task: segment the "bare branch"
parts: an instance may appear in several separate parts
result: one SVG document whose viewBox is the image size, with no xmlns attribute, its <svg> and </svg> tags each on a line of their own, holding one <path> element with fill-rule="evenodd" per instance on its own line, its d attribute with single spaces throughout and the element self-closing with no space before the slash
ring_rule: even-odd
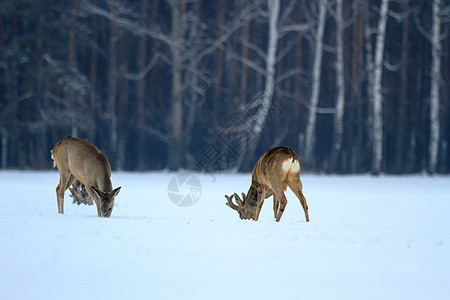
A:
<svg viewBox="0 0 450 300">
<path fill-rule="evenodd" d="M 260 58 L 262 58 L 266 63 L 267 59 L 267 56 L 265 52 L 260 48 L 256 45 L 248 41 L 241 39 L 241 43 L 246 47 L 252 50 L 257 54 L 258 54 Z"/>
<path fill-rule="evenodd" d="M 284 36 L 286 33 L 293 32 L 304 33 L 308 31 L 311 27 L 310 24 L 306 23 L 302 23 L 300 24 L 295 24 L 282 26 L 280 29 L 280 36 Z"/>
<path fill-rule="evenodd" d="M 389 10 L 388 13 L 389 16 L 395 19 L 396 22 L 399 23 L 403 22 L 403 21 L 409 13 L 410 12 L 404 12 L 398 13 L 391 10 Z"/>
<path fill-rule="evenodd" d="M 393 64 L 391 64 L 387 59 L 383 62 L 383 66 L 388 70 L 392 72 L 394 72 L 398 71 L 401 65 L 401 63 Z"/>
<path fill-rule="evenodd" d="M 160 141 L 166 144 L 170 141 L 169 140 L 168 135 L 152 127 L 143 125 L 145 126 L 139 126 L 140 129 L 156 138 Z"/>
<path fill-rule="evenodd" d="M 276 79 L 275 84 L 277 85 L 281 83 L 283 81 L 292 76 L 293 76 L 304 73 L 302 69 L 300 68 L 293 68 L 295 69 L 291 69 L 277 76 Z"/>
<path fill-rule="evenodd" d="M 316 113 L 323 114 L 335 114 L 336 112 L 336 108 L 334 107 L 327 108 L 321 107 L 316 107 Z M 310 105 L 309 101 L 307 101 L 301 98 L 299 98 L 295 100 L 300 103 L 310 110 L 314 108 Z"/>
<path fill-rule="evenodd" d="M 152 58 L 150 62 L 147 65 L 140 73 L 134 74 L 126 72 L 123 76 L 128 79 L 138 81 L 144 78 L 147 74 L 156 64 L 160 58 L 160 57 L 159 53 L 156 53 Z"/>
<path fill-rule="evenodd" d="M 288 16 L 291 14 L 295 7 L 295 5 L 297 1 L 293 0 L 291 0 L 287 6 L 284 9 L 279 19 L 279 23 L 282 24 L 288 22 Z"/>
<path fill-rule="evenodd" d="M 203 50 L 199 52 L 194 60 L 194 65 L 196 65 L 207 55 L 213 52 L 229 39 L 230 36 L 247 22 L 251 19 L 258 15 L 257 9 L 259 5 L 259 1 L 255 1 L 252 5 L 243 9 L 233 21 L 227 26 L 225 31 L 224 29 L 224 34 Z"/>
<path fill-rule="evenodd" d="M 247 58 L 241 56 L 233 53 L 232 55 L 233 59 L 237 60 L 245 64 L 252 69 L 257 72 L 265 76 L 266 74 L 266 70 L 262 67 L 259 66 L 255 63 Z"/>
<path fill-rule="evenodd" d="M 121 17 L 120 14 L 110 12 L 92 3 L 88 0 L 82 0 L 81 7 L 89 12 L 103 17 L 114 22 L 136 34 L 141 35 L 145 34 L 166 44 L 171 45 L 176 44 L 176 41 L 174 41 L 168 36 L 164 34 L 156 29 L 151 30 L 148 28 L 144 27 L 137 23 L 124 17 Z M 121 9 L 122 14 L 129 11 Z"/>
<path fill-rule="evenodd" d="M 289 39 L 289 40 L 286 46 L 280 51 L 279 51 L 277 56 L 276 63 L 280 62 L 289 52 L 292 48 L 292 47 L 297 46 L 300 39 L 300 38 L 298 35 L 297 37 L 293 39 Z"/>
<path fill-rule="evenodd" d="M 423 27 L 418 16 L 419 11 L 416 9 L 414 12 L 414 19 L 417 26 L 418 31 L 428 40 L 431 41 L 431 37 L 430 33 L 427 32 Z"/>
</svg>

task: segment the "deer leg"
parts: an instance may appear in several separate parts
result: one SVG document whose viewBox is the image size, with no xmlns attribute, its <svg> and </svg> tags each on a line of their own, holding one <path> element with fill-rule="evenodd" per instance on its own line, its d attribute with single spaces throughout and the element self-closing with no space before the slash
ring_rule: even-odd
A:
<svg viewBox="0 0 450 300">
<path fill-rule="evenodd" d="M 289 186 L 290 188 L 300 201 L 301 204 L 304 211 L 306 222 L 309 222 L 308 206 L 305 198 L 302 192 L 302 184 L 300 179 L 296 180 L 291 180 L 291 183 L 290 181 Z"/>
<path fill-rule="evenodd" d="M 75 177 L 70 174 L 60 174 L 60 181 L 56 189 L 57 198 L 58 212 L 58 213 L 63 214 L 64 214 L 64 194 L 68 187 L 72 184 L 75 179 Z"/>
<path fill-rule="evenodd" d="M 260 190 L 262 191 L 258 192 L 257 209 L 256 207 L 255 219 L 253 220 L 257 221 L 259 219 L 259 215 L 264 201 L 265 199 L 266 194 L 265 190 Z"/>
<path fill-rule="evenodd" d="M 283 192 L 280 192 L 278 196 L 279 201 L 279 205 L 278 212 L 276 217 L 276 221 L 279 222 L 281 218 L 287 203 L 287 200 Z"/>
<path fill-rule="evenodd" d="M 273 205 L 274 217 L 276 220 L 277 216 L 279 207 L 279 201 L 277 196 L 275 195 L 273 196 L 274 200 L 273 198 Z"/>
<path fill-rule="evenodd" d="M 101 205 L 100 200 L 99 200 L 97 195 L 96 194 L 92 189 L 92 187 L 87 188 L 85 185 L 86 191 L 87 191 L 90 198 L 93 199 L 96 205 L 98 216 L 99 217 L 101 217 L 102 216 L 101 211 Z"/>
<path fill-rule="evenodd" d="M 61 195 L 60 197 L 61 183 L 61 178 L 58 185 L 56 188 L 57 206 L 59 215 L 64 213 L 63 209 L 64 199 L 64 193 L 61 198 Z"/>
</svg>

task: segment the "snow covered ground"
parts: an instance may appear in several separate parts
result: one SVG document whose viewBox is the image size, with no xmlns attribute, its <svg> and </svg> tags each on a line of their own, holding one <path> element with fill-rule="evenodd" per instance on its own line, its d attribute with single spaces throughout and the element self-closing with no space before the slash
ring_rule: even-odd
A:
<svg viewBox="0 0 450 300">
<path fill-rule="evenodd" d="M 1 171 L 0 176 L 0 299 L 79 299 L 83 298 L 144 299 L 396 299 L 450 299 L 450 177 L 406 176 L 402 177 L 336 176 L 303 175 L 304 193 L 308 202 L 311 222 L 306 223 L 300 203 L 290 191 L 286 193 L 288 204 L 280 223 L 274 222 L 272 210 L 272 199 L 266 199 L 258 222 L 240 220 L 236 212 L 225 206 L 224 194 L 246 192 L 250 183 L 250 174 L 228 175 L 195 174 L 202 186 L 199 202 L 189 207 L 176 206 L 169 199 L 168 187 L 175 174 L 163 172 L 147 173 L 113 173 L 113 186 L 123 186 L 110 219 L 97 218 L 95 206 L 75 206 L 66 192 L 65 215 L 58 215 L 55 192 L 59 177 L 57 171 L 37 172 Z M 185 184 L 178 193 L 187 195 L 190 191 Z"/>
</svg>

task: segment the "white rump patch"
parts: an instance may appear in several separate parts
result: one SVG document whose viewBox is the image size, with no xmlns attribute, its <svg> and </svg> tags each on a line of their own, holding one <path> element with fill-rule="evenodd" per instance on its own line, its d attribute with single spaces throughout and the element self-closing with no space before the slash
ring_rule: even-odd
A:
<svg viewBox="0 0 450 300">
<path fill-rule="evenodd" d="M 285 160 L 282 164 L 282 168 L 284 172 L 289 171 L 295 173 L 296 173 L 299 171 L 300 167 L 299 162 L 298 160 L 288 159 L 289 160 Z"/>
<path fill-rule="evenodd" d="M 292 162 L 292 160 L 291 159 L 287 159 L 289 160 L 285 160 L 282 164 L 282 167 L 283 171 L 287 171 L 291 168 Z"/>
<path fill-rule="evenodd" d="M 300 169 L 299 161 L 297 160 L 296 160 L 292 163 L 291 170 L 294 173 L 298 173 Z"/>
<path fill-rule="evenodd" d="M 56 162 L 53 155 L 53 150 L 51 150 L 51 158 L 53 161 L 53 167 L 54 169 L 57 165 L 56 164 Z"/>
</svg>

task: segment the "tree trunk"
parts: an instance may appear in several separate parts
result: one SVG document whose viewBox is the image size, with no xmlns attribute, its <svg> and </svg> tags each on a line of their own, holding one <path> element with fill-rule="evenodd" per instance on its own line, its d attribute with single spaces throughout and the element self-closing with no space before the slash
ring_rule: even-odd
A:
<svg viewBox="0 0 450 300">
<path fill-rule="evenodd" d="M 200 79 L 198 73 L 193 71 L 196 67 L 191 61 L 188 69 L 185 76 L 185 81 L 190 82 L 193 87 L 191 87 L 189 95 L 188 108 L 184 114 L 186 115 L 184 129 L 184 139 L 183 143 L 186 153 L 190 153 L 189 152 L 193 143 L 195 133 L 194 132 L 194 127 L 196 122 L 197 116 L 197 108 L 200 97 L 196 87 L 200 87 L 199 86 Z M 200 22 L 201 18 L 202 2 L 198 0 L 192 9 L 196 20 L 193 25 L 189 29 L 191 36 L 196 37 L 200 34 Z M 188 168 L 194 168 L 197 164 L 193 158 L 188 161 L 186 161 L 185 166 Z M 193 156 L 186 154 L 190 159 Z M 220 60 L 220 64 L 224 64 L 222 60 Z M 201 62 L 197 63 L 201 65 Z M 195 44 L 195 37 L 194 42 Z"/>
<path fill-rule="evenodd" d="M 26 150 L 23 144 L 23 131 L 18 125 L 18 121 L 20 118 L 20 113 L 17 104 L 14 104 L 7 118 L 11 122 L 8 122 L 9 128 L 9 132 L 8 136 L 11 137 L 10 143 L 11 145 L 10 155 L 13 157 L 12 159 L 16 164 L 18 168 L 24 168 L 26 164 Z M 7 82 L 7 96 L 8 100 L 12 102 L 16 102 L 18 97 L 19 89 L 19 74 L 16 72 L 8 72 L 7 75 L 9 80 Z M 18 11 L 13 12 L 11 30 L 11 43 L 17 43 L 19 38 L 19 20 Z"/>
<path fill-rule="evenodd" d="M 246 63 L 242 62 L 241 78 L 240 85 L 240 103 L 247 103 L 248 89 L 248 67 Z M 244 24 L 243 31 L 243 37 L 242 35 L 243 40 L 249 42 L 250 40 L 250 21 L 249 21 Z M 242 45 L 242 54 L 243 60 L 247 60 L 249 57 L 249 49 L 246 45 Z M 247 7 L 250 5 L 249 0 L 245 0 L 246 6 Z"/>
<path fill-rule="evenodd" d="M 223 49 L 218 49 L 215 53 L 216 76 L 215 89 L 214 87 L 215 95 L 215 101 L 221 102 L 222 79 L 223 75 L 223 68 L 224 64 L 223 59 Z M 226 0 L 219 0 L 219 7 L 217 13 L 217 25 L 219 29 L 216 38 L 220 38 L 222 34 L 222 29 L 225 23 L 226 5 Z"/>
<path fill-rule="evenodd" d="M 303 37 L 301 37 L 296 45 L 295 54 L 295 64 L 296 68 L 302 69 L 303 59 L 304 54 L 303 51 Z M 302 85 L 302 77 L 300 74 L 294 77 L 294 95 L 295 99 L 301 99 L 303 90 Z M 294 118 L 292 119 L 294 128 L 298 128 L 298 124 L 297 117 L 302 113 L 301 106 L 299 101 L 293 101 L 292 106 L 293 104 L 293 114 Z M 303 20 L 303 13 L 301 9 L 297 9 L 296 12 L 296 20 L 295 18 L 297 24 L 301 24 Z"/>
<path fill-rule="evenodd" d="M 387 16 L 389 0 L 383 0 L 381 4 L 376 43 L 375 50 L 375 58 L 374 63 L 372 103 L 373 115 L 373 150 L 372 173 L 376 175 L 380 173 L 383 151 L 383 126 L 382 103 L 382 81 L 383 59 L 385 39 Z"/>
<path fill-rule="evenodd" d="M 441 139 L 442 143 L 441 154 L 442 160 L 440 164 L 441 168 L 441 173 L 445 174 L 450 172 L 450 144 L 450 102 L 450 85 L 448 84 L 450 81 L 450 60 L 449 55 L 442 55 L 442 66 L 448 66 L 442 68 L 442 78 L 447 84 L 442 86 L 441 95 L 441 104 L 444 108 L 441 115 Z M 450 53 L 450 39 L 448 38 L 443 41 L 442 46 L 442 53 Z M 450 24 L 446 24 L 447 28 L 449 28 Z"/>
<path fill-rule="evenodd" d="M 170 170 L 178 170 L 182 164 L 182 158 L 184 157 L 183 140 L 182 132 L 183 122 L 182 91 L 182 69 L 181 54 L 182 48 L 183 30 L 181 22 L 181 1 L 177 0 L 170 1 L 172 12 L 172 28 L 171 32 L 172 42 L 169 46 L 172 60 L 172 84 L 171 107 L 170 134 L 168 145 L 169 149 L 168 164 Z"/>
<path fill-rule="evenodd" d="M 269 32 L 265 76 L 266 74 L 265 85 L 262 102 L 262 107 L 258 114 L 254 129 L 255 138 L 251 148 L 254 150 L 250 153 L 254 152 L 260 139 L 262 131 L 268 115 L 269 110 L 272 104 L 275 85 L 275 71 L 279 33 L 278 30 L 278 22 L 280 11 L 280 0 L 268 0 L 269 22 Z"/>
<path fill-rule="evenodd" d="M 327 0 L 319 0 L 319 13 L 318 24 L 315 35 L 315 40 L 314 57 L 312 75 L 312 87 L 310 105 L 306 131 L 305 148 L 305 166 L 314 167 L 314 157 L 313 153 L 315 141 L 315 131 L 320 89 L 321 70 L 323 47 L 323 40 L 326 17 Z"/>
<path fill-rule="evenodd" d="M 73 0 L 72 2 L 71 9 L 70 31 L 69 32 L 69 47 L 68 60 L 68 64 L 72 69 L 76 69 L 76 35 L 75 31 L 77 11 L 77 1 Z M 76 100 L 73 93 L 69 92 L 70 109 L 72 110 L 72 119 L 71 123 L 72 129 L 72 133 L 71 131 L 72 136 L 77 137 L 78 135 L 78 128 L 77 123 L 75 119 L 75 111 L 77 108 Z"/>
<path fill-rule="evenodd" d="M 120 171 L 124 169 L 125 164 L 126 152 L 126 144 L 128 133 L 131 127 L 127 124 L 131 123 L 127 119 L 129 115 L 128 112 L 128 98 L 129 80 L 124 76 L 120 76 L 118 82 L 118 110 L 117 114 L 118 122 L 118 139 L 117 146 L 116 169 Z M 119 44 L 118 52 L 119 66 L 120 74 L 126 74 L 129 68 L 129 60 L 128 45 L 131 44 L 127 38 L 124 36 Z"/>
<path fill-rule="evenodd" d="M 355 9 L 356 17 L 353 32 L 353 43 L 354 45 L 352 53 L 352 68 L 351 72 L 352 76 L 351 87 L 351 103 L 356 109 L 356 132 L 355 139 L 353 139 L 349 146 L 356 147 L 355 155 L 349 156 L 350 163 L 351 167 L 350 172 L 357 172 L 361 170 L 362 163 L 366 145 L 364 137 L 364 114 L 365 112 L 361 95 L 362 95 L 363 66 L 364 60 L 363 40 L 364 18 L 364 6 L 362 0 L 357 0 Z"/>
<path fill-rule="evenodd" d="M 255 144 L 257 144 L 264 126 L 270 107 L 272 103 L 272 99 L 274 94 L 275 74 L 275 69 L 277 52 L 278 38 L 278 23 L 280 8 L 280 0 L 268 0 L 269 18 L 269 31 L 267 55 L 265 88 L 264 90 L 262 108 L 256 121 L 255 127 L 254 129 L 256 138 L 255 139 Z"/>
<path fill-rule="evenodd" d="M 94 140 L 96 139 L 97 117 L 96 111 L 97 107 L 97 65 L 98 61 L 97 56 L 97 52 L 96 48 L 98 47 L 99 41 L 99 28 L 98 21 L 99 17 L 96 15 L 92 15 L 92 30 L 93 34 L 92 41 L 93 45 L 91 50 L 90 71 L 90 117 L 92 118 L 93 124 L 92 132 L 89 133 L 89 137 Z M 98 0 L 94 0 L 94 4 L 98 6 Z"/>
<path fill-rule="evenodd" d="M 270 108 L 272 104 L 275 86 L 275 68 L 277 60 L 277 53 L 279 34 L 278 27 L 278 23 L 280 12 L 280 0 L 268 0 L 269 24 L 267 53 L 265 73 L 265 83 L 264 90 L 261 101 L 261 106 L 257 114 L 253 129 L 252 139 L 247 150 L 247 163 L 253 158 L 261 136 Z M 239 168 L 241 163 L 238 163 L 235 168 Z"/>
<path fill-rule="evenodd" d="M 405 17 L 403 24 L 402 33 L 402 40 L 401 63 L 401 81 L 399 105 L 399 118 L 397 124 L 397 135 L 396 152 L 396 160 L 395 172 L 400 174 L 405 171 L 405 159 L 406 155 L 405 146 L 407 134 L 405 131 L 406 129 L 406 112 L 408 101 L 407 95 L 408 87 L 408 66 L 409 34 L 409 0 L 404 0 L 403 5 L 403 10 Z"/>
<path fill-rule="evenodd" d="M 368 154 L 374 147 L 373 126 L 374 125 L 373 118 L 373 105 L 372 105 L 374 94 L 374 68 L 373 49 L 371 33 L 373 29 L 371 28 L 370 11 L 370 7 L 368 1 L 363 1 L 364 13 L 364 35 L 365 41 L 364 45 L 366 56 L 366 62 L 367 86 L 367 97 L 369 101 L 367 116 L 367 124 L 368 146 L 365 150 Z M 370 170 L 371 166 L 367 163 L 367 170 Z"/>
<path fill-rule="evenodd" d="M 116 166 L 117 153 L 118 131 L 118 124 L 116 112 L 117 84 L 117 59 L 116 55 L 117 49 L 117 42 L 116 23 L 114 19 L 110 21 L 110 26 L 109 55 L 110 53 L 109 62 L 109 81 L 108 110 L 110 125 L 110 145 L 109 149 L 110 157 L 110 162 L 114 162 L 113 168 L 117 167 Z M 116 15 L 115 7 L 111 4 L 111 9 L 114 16 Z"/>
<path fill-rule="evenodd" d="M 430 131 L 429 154 L 429 172 L 432 174 L 436 172 L 437 165 L 438 161 L 439 143 L 440 122 L 439 121 L 439 95 L 440 73 L 441 54 L 440 29 L 440 8 L 441 0 L 433 0 L 432 25 L 432 33 L 431 37 L 432 53 L 431 87 L 430 104 Z"/>
<path fill-rule="evenodd" d="M 6 128 L 2 128 L 1 135 L 1 162 L 0 166 L 3 170 L 4 169 L 7 167 L 7 163 L 8 155 L 7 156 L 8 150 L 8 132 Z"/>
<path fill-rule="evenodd" d="M 137 148 L 136 150 L 138 155 L 137 160 L 137 169 L 142 172 L 145 168 L 145 134 L 144 129 L 145 123 L 146 103 L 145 98 L 146 76 L 145 76 L 139 80 L 137 84 L 138 108 L 138 126 L 137 130 L 138 134 L 137 144 Z M 139 73 L 143 72 L 146 66 L 147 62 L 146 58 L 147 56 L 147 35 L 143 34 L 140 36 L 139 55 L 138 61 L 139 69 Z M 142 0 L 142 16 L 141 25 L 146 28 L 146 23 L 148 15 L 148 0 Z"/>
<path fill-rule="evenodd" d="M 336 8 L 336 85 L 337 89 L 336 112 L 334 116 L 334 142 L 328 170 L 330 172 L 336 172 L 337 164 L 342 150 L 343 134 L 344 127 L 343 122 L 345 94 L 344 69 L 344 51 L 343 47 L 344 31 L 343 8 L 343 0 L 336 0 L 337 7 Z"/>
<path fill-rule="evenodd" d="M 45 23 L 45 17 L 46 15 L 41 4 L 39 10 L 39 14 L 37 28 L 37 38 L 35 52 L 36 57 L 35 66 L 37 72 L 36 85 L 36 112 L 42 110 L 49 111 L 46 105 L 45 96 L 46 84 L 45 86 L 44 65 L 44 61 L 43 57 L 44 53 L 44 41 L 45 35 L 44 31 Z M 46 168 L 48 165 L 49 159 L 46 153 L 48 148 L 47 141 L 47 131 L 48 129 L 47 120 L 41 118 L 40 122 L 39 131 L 34 135 L 35 139 L 35 150 L 34 157 L 30 165 L 35 168 Z"/>
<path fill-rule="evenodd" d="M 1 136 L 1 146 L 0 151 L 1 155 L 0 158 L 0 168 L 3 169 L 7 167 L 8 151 L 8 131 L 6 121 L 6 114 L 0 114 L 1 118 L 0 124 L 1 130 L 0 132 Z M 0 95 L 0 102 L 9 102 L 7 98 L 8 94 L 7 89 Z M 5 82 L 8 82 L 8 77 L 3 69 L 0 69 L 0 78 L 4 78 Z M 0 35 L 0 49 L 2 49 L 5 43 L 3 35 Z M 0 33 L 4 30 L 2 21 L 0 21 Z M 3 63 L 3 59 L 1 62 Z"/>
</svg>

